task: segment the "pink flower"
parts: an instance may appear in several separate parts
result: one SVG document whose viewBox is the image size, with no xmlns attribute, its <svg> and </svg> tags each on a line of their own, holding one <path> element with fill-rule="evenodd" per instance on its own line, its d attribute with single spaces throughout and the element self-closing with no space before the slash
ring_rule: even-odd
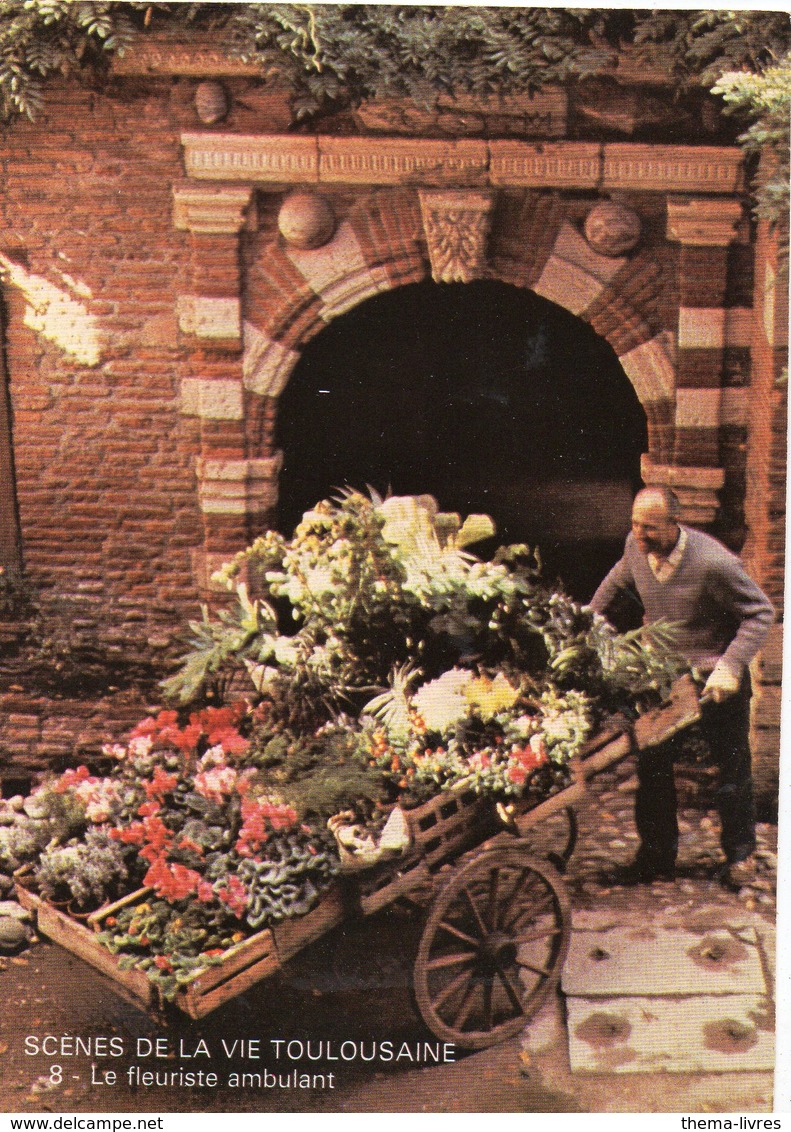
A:
<svg viewBox="0 0 791 1132">
<path fill-rule="evenodd" d="M 197 888 L 197 897 L 200 902 L 205 904 L 212 903 L 215 897 L 213 886 L 210 882 L 203 880 L 202 879 Z"/>
<path fill-rule="evenodd" d="M 95 782 L 98 780 L 91 775 L 89 770 L 86 766 L 82 765 L 75 769 L 67 769 L 54 786 L 55 793 L 64 793 L 68 790 L 75 787 L 84 782 Z"/>
<path fill-rule="evenodd" d="M 195 790 L 210 801 L 219 802 L 232 793 L 236 784 L 237 774 L 236 769 L 226 766 L 216 766 L 208 770 L 202 771 L 195 775 L 194 782 Z"/>
</svg>

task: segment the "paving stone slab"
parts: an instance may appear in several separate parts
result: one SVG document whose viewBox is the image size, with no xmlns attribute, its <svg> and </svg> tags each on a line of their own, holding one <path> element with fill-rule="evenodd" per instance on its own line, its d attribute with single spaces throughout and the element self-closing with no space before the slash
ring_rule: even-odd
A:
<svg viewBox="0 0 791 1132">
<path fill-rule="evenodd" d="M 766 994 L 768 990 L 754 928 L 709 930 L 701 933 L 677 929 L 629 926 L 600 931 L 574 931 L 562 978 L 562 989 L 566 994 L 590 997 L 630 995 L 647 996 L 740 994 Z"/>
<path fill-rule="evenodd" d="M 749 1071 L 771 1071 L 774 1067 L 774 1020 L 771 999 L 757 995 L 701 996 L 671 998 L 633 997 L 607 999 L 574 997 L 566 1000 L 571 1072 L 590 1073 L 699 1073 Z"/>
</svg>

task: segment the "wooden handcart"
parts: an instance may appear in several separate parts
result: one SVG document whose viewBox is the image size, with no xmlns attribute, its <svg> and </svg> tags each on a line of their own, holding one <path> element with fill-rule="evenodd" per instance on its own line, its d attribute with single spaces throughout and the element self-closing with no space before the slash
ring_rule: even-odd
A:
<svg viewBox="0 0 791 1132">
<path fill-rule="evenodd" d="M 437 1037 L 467 1049 L 481 1049 L 518 1033 L 557 985 L 569 945 L 571 925 L 570 903 L 560 871 L 573 849 L 576 832 L 573 806 L 584 796 L 590 778 L 634 752 L 660 743 L 699 719 L 698 697 L 691 678 L 677 680 L 669 703 L 640 717 L 630 728 L 625 722 L 600 733 L 571 764 L 572 782 L 555 795 L 503 824 L 492 805 L 483 802 L 471 789 L 442 793 L 406 814 L 412 839 L 408 855 L 362 872 L 341 877 L 309 914 L 274 925 L 248 938 L 226 952 L 218 964 L 198 972 L 178 993 L 174 1004 L 191 1018 L 201 1018 L 274 972 L 306 946 L 352 915 L 370 915 L 403 900 L 428 907 L 414 967 L 414 994 L 424 1022 Z M 109 977 L 116 992 L 137 1006 L 160 1016 L 156 990 L 143 971 L 123 968 L 97 938 L 106 920 L 122 907 L 146 900 L 150 890 L 140 890 L 93 914 L 83 925 L 18 884 L 19 900 L 35 914 L 38 930 Z M 557 814 L 566 814 L 568 834 L 560 851 L 545 857 L 536 853 L 528 836 L 535 827 Z"/>
</svg>

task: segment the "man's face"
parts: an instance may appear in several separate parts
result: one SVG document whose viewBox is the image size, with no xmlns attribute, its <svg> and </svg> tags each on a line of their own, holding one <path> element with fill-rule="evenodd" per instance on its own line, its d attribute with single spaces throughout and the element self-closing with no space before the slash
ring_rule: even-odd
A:
<svg viewBox="0 0 791 1132">
<path fill-rule="evenodd" d="M 679 530 L 675 521 L 669 517 L 665 503 L 661 498 L 648 495 L 643 498 L 639 497 L 635 500 L 632 512 L 632 532 L 639 549 L 645 554 L 651 553 L 668 554 L 678 539 Z"/>
</svg>

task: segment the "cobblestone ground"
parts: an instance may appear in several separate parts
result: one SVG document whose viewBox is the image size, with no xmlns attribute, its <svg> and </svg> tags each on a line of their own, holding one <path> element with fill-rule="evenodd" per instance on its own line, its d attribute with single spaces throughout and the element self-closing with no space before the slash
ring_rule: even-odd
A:
<svg viewBox="0 0 791 1132">
<path fill-rule="evenodd" d="M 573 925 L 587 930 L 617 926 L 647 926 L 707 930 L 711 928 L 751 926 L 756 930 L 768 983 L 774 988 L 777 857 L 777 826 L 766 822 L 757 824 L 757 875 L 754 883 L 735 892 L 723 886 L 717 875 L 725 859 L 719 847 L 719 819 L 714 809 L 681 807 L 679 811 L 680 842 L 676 881 L 627 886 L 614 883 L 614 870 L 631 862 L 639 846 L 633 819 L 636 782 L 633 763 L 630 759 L 591 780 L 588 798 L 578 807 L 579 839 L 564 876 L 572 901 Z M 773 1075 L 765 1072 L 701 1073 L 670 1073 L 572 1074 L 569 1065 L 562 995 L 526 1029 L 522 1045 L 523 1071 L 537 1084 L 549 1084 L 588 1112 L 771 1112 L 773 1103 Z M 563 843 L 563 820 L 556 819 L 555 844 Z M 549 831 L 540 831 L 544 850 Z"/>
<path fill-rule="evenodd" d="M 636 892 L 656 910 L 677 906 L 686 902 L 720 905 L 731 913 L 738 911 L 763 913 L 773 924 L 776 906 L 777 844 L 777 826 L 766 823 L 758 823 L 757 876 L 754 883 L 735 893 L 724 888 L 716 876 L 725 860 L 719 846 L 719 821 L 715 810 L 681 808 L 679 814 L 680 844 L 675 883 L 656 882 L 649 886 L 622 887 L 612 883 L 615 869 L 632 862 L 639 844 L 633 820 L 636 779 L 631 761 L 627 761 L 591 780 L 587 802 L 578 809 L 579 838 L 566 873 L 566 880 L 576 908 L 599 907 L 604 900 L 611 908 L 633 908 Z"/>
</svg>

